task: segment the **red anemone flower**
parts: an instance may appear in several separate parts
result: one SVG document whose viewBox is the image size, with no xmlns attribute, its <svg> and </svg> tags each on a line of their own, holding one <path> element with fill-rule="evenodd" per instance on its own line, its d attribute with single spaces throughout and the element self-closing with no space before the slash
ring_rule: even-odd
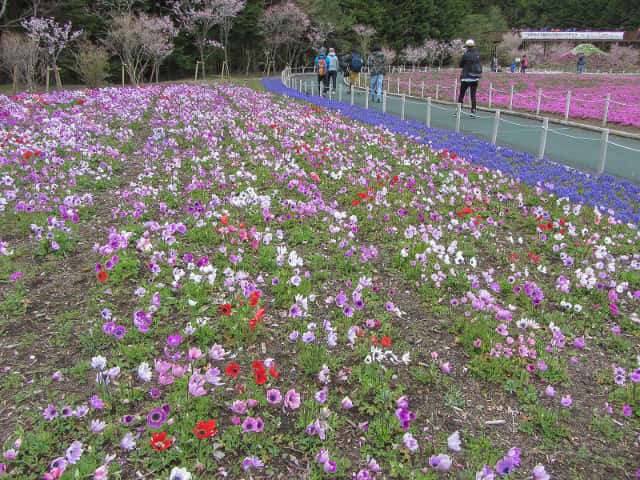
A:
<svg viewBox="0 0 640 480">
<path fill-rule="evenodd" d="M 107 279 L 107 275 L 106 271 L 102 270 L 98 273 L 98 280 L 101 282 L 105 282 Z"/>
<path fill-rule="evenodd" d="M 229 304 L 225 304 L 220 307 L 220 312 L 224 315 L 230 315 L 231 313 L 231 305 Z"/>
<path fill-rule="evenodd" d="M 207 422 L 199 421 L 196 428 L 192 430 L 197 438 L 201 439 L 208 438 L 216 434 L 217 434 L 216 424 L 215 419 L 211 419 Z"/>
<path fill-rule="evenodd" d="M 249 304 L 252 306 L 256 306 L 258 304 L 260 297 L 260 292 L 256 291 L 252 293 L 249 300 Z"/>
<path fill-rule="evenodd" d="M 226 374 L 230 376 L 237 377 L 239 373 L 240 367 L 239 365 L 232 361 L 227 367 L 226 370 Z"/>
<path fill-rule="evenodd" d="M 164 432 L 154 432 L 150 441 L 151 445 L 155 451 L 160 451 L 166 449 L 170 447 L 172 442 L 171 438 L 167 438 L 167 434 Z"/>
<path fill-rule="evenodd" d="M 269 369 L 269 374 L 274 378 L 279 379 L 279 374 L 277 371 L 274 363 L 272 363 Z"/>
<path fill-rule="evenodd" d="M 266 383 L 267 377 L 265 373 L 261 371 L 254 371 L 254 375 L 256 384 L 259 385 L 263 385 Z"/>
<path fill-rule="evenodd" d="M 263 307 L 257 310 L 254 316 L 255 319 L 258 323 L 264 316 L 266 311 L 267 310 Z"/>
<path fill-rule="evenodd" d="M 391 345 L 391 340 L 389 336 L 386 335 L 382 337 L 381 341 L 381 345 L 385 347 L 390 347 Z"/>
<path fill-rule="evenodd" d="M 255 360 L 252 365 L 252 370 L 255 372 L 263 373 L 263 375 L 266 371 L 266 369 L 264 365 L 261 361 L 257 360 Z"/>
</svg>

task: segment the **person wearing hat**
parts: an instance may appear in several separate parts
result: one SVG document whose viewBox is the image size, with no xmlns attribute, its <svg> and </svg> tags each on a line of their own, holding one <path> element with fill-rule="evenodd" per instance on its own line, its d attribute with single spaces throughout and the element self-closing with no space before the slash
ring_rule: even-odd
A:
<svg viewBox="0 0 640 480">
<path fill-rule="evenodd" d="M 459 65 L 462 70 L 460 78 L 461 82 L 460 90 L 458 98 L 458 103 L 463 104 L 466 91 L 470 89 L 471 103 L 472 103 L 471 114 L 472 119 L 476 117 L 476 94 L 479 82 L 482 75 L 482 67 L 479 55 L 475 48 L 475 43 L 473 39 L 468 39 L 465 43 L 465 52 L 462 57 Z"/>
<path fill-rule="evenodd" d="M 337 75 L 339 67 L 339 60 L 337 56 L 334 48 L 330 48 L 327 57 L 327 61 L 328 73 L 326 84 L 329 87 L 332 83 L 332 91 L 334 95 L 336 92 Z"/>
</svg>

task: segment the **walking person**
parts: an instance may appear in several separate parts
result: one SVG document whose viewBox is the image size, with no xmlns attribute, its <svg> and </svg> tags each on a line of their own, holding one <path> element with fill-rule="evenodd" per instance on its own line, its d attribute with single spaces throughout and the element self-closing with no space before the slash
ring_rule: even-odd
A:
<svg viewBox="0 0 640 480">
<path fill-rule="evenodd" d="M 577 65 L 577 72 L 582 75 L 586 61 L 586 57 L 584 54 L 580 54 Z"/>
<path fill-rule="evenodd" d="M 328 66 L 326 53 L 326 49 L 322 47 L 319 52 L 319 55 L 315 57 L 314 66 L 314 70 L 317 74 L 318 85 L 319 95 L 322 96 L 322 94 L 328 90 Z"/>
<path fill-rule="evenodd" d="M 529 65 L 528 61 L 527 56 L 528 55 L 524 54 L 521 60 L 521 73 L 524 75 L 526 73 L 526 69 L 527 69 Z"/>
<path fill-rule="evenodd" d="M 332 93 L 335 94 L 336 90 L 337 75 L 339 67 L 339 60 L 337 56 L 334 48 L 330 48 L 327 57 L 327 82 L 326 80 L 327 89 L 332 86 Z"/>
<path fill-rule="evenodd" d="M 350 54 L 345 56 L 345 63 L 347 64 L 349 73 L 349 83 L 350 87 L 358 84 L 359 82 L 360 73 L 362 68 L 362 58 L 357 53 L 355 49 L 352 49 Z"/>
<path fill-rule="evenodd" d="M 372 101 L 381 102 L 382 94 L 382 88 L 385 70 L 386 68 L 386 59 L 379 45 L 374 45 L 370 55 L 367 60 L 370 76 Z"/>
<path fill-rule="evenodd" d="M 465 43 L 465 52 L 462 57 L 459 65 L 461 69 L 460 82 L 461 80 L 460 90 L 458 98 L 458 103 L 463 104 L 466 92 L 469 88 L 472 106 L 470 116 L 475 119 L 476 115 L 476 96 L 479 80 L 482 75 L 482 67 L 479 55 L 475 48 L 475 43 L 473 39 L 468 39 Z"/>
</svg>

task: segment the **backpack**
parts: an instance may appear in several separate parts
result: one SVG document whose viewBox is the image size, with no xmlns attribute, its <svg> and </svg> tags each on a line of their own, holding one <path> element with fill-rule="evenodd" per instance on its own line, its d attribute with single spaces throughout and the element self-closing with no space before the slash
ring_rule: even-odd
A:
<svg viewBox="0 0 640 480">
<path fill-rule="evenodd" d="M 528 61 L 526 58 L 524 61 L 524 67 L 528 67 Z"/>
<path fill-rule="evenodd" d="M 319 58 L 318 56 L 317 67 L 317 75 L 322 76 L 326 75 L 327 71 L 327 64 L 326 59 L 324 56 L 320 56 Z"/>
<path fill-rule="evenodd" d="M 478 78 L 478 79 L 482 77 L 482 71 L 483 73 L 482 65 L 480 59 L 479 55 L 471 66 L 471 67 L 469 71 L 469 76 L 473 78 Z"/>
<path fill-rule="evenodd" d="M 360 72 L 362 67 L 362 60 L 360 56 L 356 54 L 353 54 L 350 67 L 351 71 L 356 72 Z"/>
</svg>

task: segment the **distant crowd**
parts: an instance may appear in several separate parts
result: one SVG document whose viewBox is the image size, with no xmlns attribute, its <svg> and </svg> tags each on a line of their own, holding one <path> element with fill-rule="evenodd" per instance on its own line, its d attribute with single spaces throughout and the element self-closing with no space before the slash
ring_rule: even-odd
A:
<svg viewBox="0 0 640 480">
<path fill-rule="evenodd" d="M 359 83 L 359 78 L 364 62 L 362 58 L 354 48 L 350 53 L 337 53 L 333 47 L 327 51 L 323 46 L 314 60 L 314 71 L 317 75 L 319 95 L 325 95 L 329 93 L 336 94 L 336 86 L 338 71 L 349 78 L 350 87 Z M 382 84 L 386 67 L 386 59 L 380 47 L 375 44 L 367 58 L 366 63 L 370 77 L 372 101 L 381 102 L 382 94 Z"/>
</svg>

